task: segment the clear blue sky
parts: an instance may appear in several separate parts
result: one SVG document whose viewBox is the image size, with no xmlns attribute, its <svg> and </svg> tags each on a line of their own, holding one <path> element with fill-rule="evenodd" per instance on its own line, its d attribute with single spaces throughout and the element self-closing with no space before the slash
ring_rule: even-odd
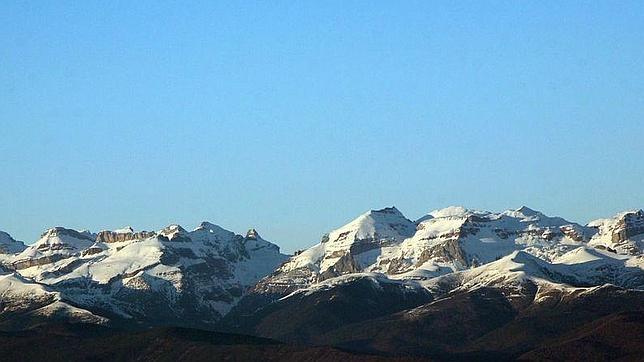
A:
<svg viewBox="0 0 644 362">
<path fill-rule="evenodd" d="M 524 205 L 581 222 L 644 205 L 644 1 L 461 2 L 407 1 L 172 2 L 116 1 L 1 2 L 0 11 L 0 228 L 27 242 L 33 242 L 44 228 L 57 225 L 95 230 L 129 225 L 148 230 L 175 222 L 191 228 L 205 219 L 241 233 L 251 226 L 289 251 L 315 243 L 323 233 L 369 209 L 395 205 L 413 219 L 433 209 L 455 204 L 481 209 L 500 210 Z"/>
</svg>

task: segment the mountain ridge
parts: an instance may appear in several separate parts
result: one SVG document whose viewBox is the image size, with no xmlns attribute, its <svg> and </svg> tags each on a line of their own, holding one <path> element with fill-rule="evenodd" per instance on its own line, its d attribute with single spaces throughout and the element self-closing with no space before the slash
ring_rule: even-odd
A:
<svg viewBox="0 0 644 362">
<path fill-rule="evenodd" d="M 339 346 L 360 353 L 393 354 L 406 350 L 413 355 L 433 356 L 478 353 L 485 333 L 505 334 L 522 325 L 521 318 L 530 318 L 541 324 L 540 314 L 561 323 L 574 304 L 583 319 L 569 328 L 583 328 L 583 324 L 609 317 L 606 310 L 585 304 L 596 300 L 625 315 L 639 315 L 644 295 L 644 211 L 627 211 L 583 225 L 525 207 L 495 213 L 454 206 L 432 211 L 412 222 L 394 206 L 368 211 L 324 235 L 319 242 L 290 256 L 281 253 L 278 246 L 264 239 L 254 228 L 240 235 L 205 220 L 190 232 L 176 223 L 156 231 L 137 231 L 130 227 L 93 233 L 58 227 L 47 229 L 33 245 L 21 245 L 6 233 L 0 234 L 0 289 L 4 287 L 4 309 L 0 311 L 0 330 L 22 330 L 53 322 L 93 324 L 119 328 L 173 326 L 241 333 L 296 343 Z M 439 338 L 440 344 L 404 342 L 399 339 L 416 328 L 429 338 L 438 337 L 422 325 L 448 325 L 469 341 L 459 347 Z M 497 345 L 500 358 L 528 352 L 526 345 L 548 354 L 550 340 L 533 331 L 535 343 Z M 464 330 L 452 314 L 472 313 L 471 322 L 476 327 L 471 333 Z M 619 314 L 610 323 L 633 323 Z M 361 328 L 356 334 L 368 338 L 359 342 L 348 329 Z M 567 327 L 556 333 L 575 333 Z"/>
</svg>

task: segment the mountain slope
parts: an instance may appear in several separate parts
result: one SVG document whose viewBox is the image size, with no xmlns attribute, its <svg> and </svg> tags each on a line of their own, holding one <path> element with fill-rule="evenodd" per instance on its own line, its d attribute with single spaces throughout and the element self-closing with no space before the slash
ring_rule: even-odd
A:
<svg viewBox="0 0 644 362">
<path fill-rule="evenodd" d="M 0 275 L 0 328 L 7 330 L 21 329 L 47 322 L 58 321 L 77 323 L 106 324 L 108 320 L 83 309 L 75 307 L 63 301 L 61 294 L 47 287 L 30 281 L 15 273 Z"/>
<path fill-rule="evenodd" d="M 358 355 L 327 347 L 289 346 L 273 340 L 249 336 L 181 328 L 157 328 L 134 331 L 126 331 L 86 325 L 79 327 L 67 324 L 56 324 L 22 332 L 0 332 L 0 354 L 4 361 L 44 360 L 51 361 L 174 361 L 180 360 L 193 361 L 211 361 L 215 360 L 242 361 L 258 360 L 265 361 L 317 361 L 330 360 L 353 361 L 376 361 L 389 360 L 381 357 Z"/>
</svg>

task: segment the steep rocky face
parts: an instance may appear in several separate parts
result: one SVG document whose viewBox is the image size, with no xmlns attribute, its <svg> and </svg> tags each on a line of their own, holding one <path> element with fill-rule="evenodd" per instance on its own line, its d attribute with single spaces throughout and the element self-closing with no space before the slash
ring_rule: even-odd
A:
<svg viewBox="0 0 644 362">
<path fill-rule="evenodd" d="M 588 224 L 591 227 L 596 228 L 598 232 L 591 241 L 591 244 L 617 253 L 631 255 L 641 255 L 644 248 L 644 210 L 638 210 L 636 211 L 629 211 L 620 213 L 611 218 L 596 220 Z"/>
<path fill-rule="evenodd" d="M 113 243 L 120 242 L 146 239 L 152 237 L 156 235 L 156 233 L 143 231 L 139 232 L 130 231 L 126 232 L 104 231 L 100 231 L 96 237 L 96 241 L 100 243 Z"/>
<path fill-rule="evenodd" d="M 612 232 L 612 241 L 618 243 L 626 240 L 632 237 L 637 235 L 644 234 L 644 211 L 638 210 L 637 212 L 633 212 L 625 214 L 618 222 L 615 229 Z"/>
</svg>

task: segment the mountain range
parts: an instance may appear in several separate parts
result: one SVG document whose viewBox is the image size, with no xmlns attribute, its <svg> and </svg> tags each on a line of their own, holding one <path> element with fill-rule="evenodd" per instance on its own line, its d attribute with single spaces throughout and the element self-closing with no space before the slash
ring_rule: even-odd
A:
<svg viewBox="0 0 644 362">
<path fill-rule="evenodd" d="M 349 223 L 324 235 L 317 244 L 288 256 L 252 228 L 243 236 L 204 221 L 191 232 L 175 224 L 158 231 L 136 231 L 130 228 L 95 233 L 58 227 L 47 230 L 29 247 L 0 231 L 0 329 L 13 339 L 19 331 L 50 329 L 52 325 L 86 325 L 111 331 L 109 335 L 158 328 L 184 328 L 250 335 L 305 348 L 329 347 L 321 357 L 349 352 L 355 358 L 508 359 L 575 358 L 586 355 L 596 358 L 634 358 L 644 350 L 644 210 L 627 211 L 582 225 L 524 207 L 501 212 L 479 211 L 454 206 L 434 211 L 412 222 L 394 207 L 367 211 Z"/>
</svg>

